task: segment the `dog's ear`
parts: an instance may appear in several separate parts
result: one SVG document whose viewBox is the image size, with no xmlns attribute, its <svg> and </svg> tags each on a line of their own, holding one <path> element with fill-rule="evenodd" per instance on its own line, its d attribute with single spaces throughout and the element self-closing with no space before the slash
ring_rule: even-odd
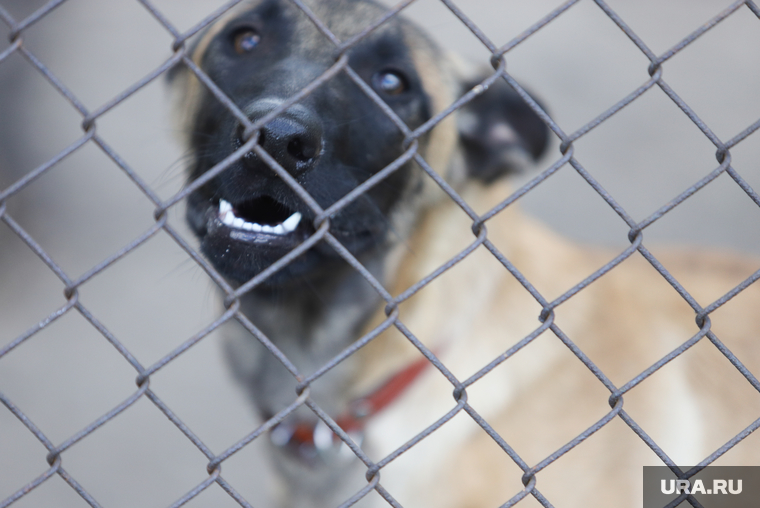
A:
<svg viewBox="0 0 760 508">
<path fill-rule="evenodd" d="M 544 152 L 548 143 L 548 128 L 536 114 L 504 80 L 498 79 L 484 92 L 462 107 L 457 114 L 457 125 L 464 154 L 470 177 L 488 183 L 508 174 L 521 170 L 532 161 L 537 160 Z M 482 80 L 474 80 L 463 83 L 463 93 L 479 84 Z"/>
</svg>

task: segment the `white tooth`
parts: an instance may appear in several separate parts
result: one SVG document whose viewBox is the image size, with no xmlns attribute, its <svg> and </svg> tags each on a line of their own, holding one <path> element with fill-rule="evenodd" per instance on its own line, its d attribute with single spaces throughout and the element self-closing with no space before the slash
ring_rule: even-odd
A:
<svg viewBox="0 0 760 508">
<path fill-rule="evenodd" d="M 220 214 L 224 215 L 227 212 L 232 210 L 232 205 L 228 202 L 222 199 L 221 198 L 219 205 L 219 210 Z"/>
<path fill-rule="evenodd" d="M 245 222 L 243 219 L 239 218 L 234 218 L 232 225 L 236 228 L 242 228 Z"/>
<path fill-rule="evenodd" d="M 262 225 L 261 227 L 261 231 L 265 233 L 271 233 L 273 232 L 273 228 L 270 226 L 266 225 Z"/>
<path fill-rule="evenodd" d="M 252 223 L 252 230 L 255 232 L 261 232 L 262 230 L 262 226 L 256 223 Z"/>
<path fill-rule="evenodd" d="M 280 224 L 273 227 L 272 230 L 273 233 L 279 235 L 283 235 L 287 232 L 286 231 L 282 224 Z"/>
<path fill-rule="evenodd" d="M 300 222 L 301 218 L 301 214 L 298 212 L 293 213 L 288 219 L 283 222 L 282 225 L 286 232 L 291 232 L 295 230 Z"/>
<path fill-rule="evenodd" d="M 222 219 L 222 220 L 225 225 L 232 226 L 235 219 L 234 215 L 231 211 L 227 211 L 224 215 Z"/>
<path fill-rule="evenodd" d="M 245 222 L 243 225 L 243 229 L 250 231 L 252 231 L 254 226 L 254 224 L 253 223 Z"/>
</svg>

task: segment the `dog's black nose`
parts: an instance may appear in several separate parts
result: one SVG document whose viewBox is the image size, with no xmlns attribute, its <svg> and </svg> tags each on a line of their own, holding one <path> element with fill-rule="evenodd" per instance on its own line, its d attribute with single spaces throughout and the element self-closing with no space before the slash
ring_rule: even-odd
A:
<svg viewBox="0 0 760 508">
<path fill-rule="evenodd" d="M 322 142 L 321 136 L 316 125 L 307 125 L 302 121 L 282 116 L 276 118 L 262 128 L 259 140 L 260 145 L 281 164 L 285 169 L 294 174 L 303 172 L 311 166 L 320 153 Z"/>
<path fill-rule="evenodd" d="M 304 107 L 294 106 L 269 122 L 261 129 L 259 137 L 259 144 L 286 170 L 293 175 L 297 176 L 304 173 L 314 166 L 322 151 L 323 139 L 321 126 L 314 114 Z M 254 104 L 251 110 L 253 121 L 263 116 L 273 109 L 269 104 Z M 261 167 L 256 157 L 245 157 L 246 163 L 252 168 Z M 242 136 L 242 128 L 238 128 L 238 136 Z"/>
</svg>

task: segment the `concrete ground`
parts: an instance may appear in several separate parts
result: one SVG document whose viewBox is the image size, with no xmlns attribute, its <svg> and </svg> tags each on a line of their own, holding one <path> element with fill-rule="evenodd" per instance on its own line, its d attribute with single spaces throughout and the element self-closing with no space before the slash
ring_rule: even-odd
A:
<svg viewBox="0 0 760 508">
<path fill-rule="evenodd" d="M 151 203 L 102 151 L 90 143 L 7 201 L 8 213 L 73 280 L 135 239 L 153 224 Z M 0 392 L 29 417 L 54 444 L 60 444 L 135 393 L 135 369 L 78 313 L 73 310 L 0 359 Z M 151 365 L 220 316 L 211 279 L 163 232 L 82 286 L 79 302 L 145 366 Z M 594 3 L 583 0 L 508 54 L 508 71 L 543 101 L 555 121 L 567 133 L 574 132 L 649 79 L 647 59 Z M 576 143 L 576 158 L 636 220 L 642 220 L 716 167 L 715 147 L 659 88 L 655 87 Z M 24 43 L 89 110 L 93 111 L 169 58 L 172 38 L 139 3 L 131 0 L 69 0 L 24 33 Z M 167 507 L 206 478 L 206 457 L 146 398 L 65 452 L 63 466 L 103 507 Z M 722 141 L 728 140 L 760 118 L 760 24 L 748 8 L 741 9 L 664 64 L 664 79 Z M 18 54 L 0 64 L 0 192 L 80 138 L 81 116 Z M 225 368 L 219 334 L 212 334 L 154 375 L 150 387 L 215 454 L 222 451 L 256 427 L 255 417 Z M 174 140 L 164 82 L 159 79 L 97 120 L 97 134 L 163 199 L 182 188 L 183 151 Z M 645 232 L 646 242 L 697 245 L 760 254 L 759 208 L 724 174 Z M 0 223 L 0 349 L 64 305 L 63 284 L 5 224 Z M 567 166 L 523 199 L 522 207 L 566 235 L 582 241 L 621 247 L 627 244 L 627 226 L 571 168 Z M 658 56 L 730 4 L 729 0 L 610 0 L 609 4 Z M 0 406 L 0 502 L 46 470 L 45 449 L 11 413 Z M 461 0 L 460 6 L 495 44 L 503 45 L 560 4 L 559 0 Z M 438 0 L 418 0 L 407 13 L 430 30 L 445 47 L 486 65 L 490 54 Z M 261 443 L 254 442 L 224 464 L 223 476 L 256 506 L 269 506 Z M 87 504 L 57 475 L 12 506 L 79 508 Z M 180 30 L 186 30 L 223 2 L 216 0 L 153 1 Z M 732 150 L 732 166 L 756 189 L 760 188 L 760 134 L 755 133 Z M 214 485 L 186 506 L 238 506 Z M 0 5 L 20 20 L 43 3 L 37 0 L 0 0 Z M 172 210 L 169 221 L 192 242 L 179 210 Z M 548 168 L 560 156 L 557 141 L 537 169 Z M 0 22 L 0 41 L 7 41 L 8 28 Z"/>
</svg>

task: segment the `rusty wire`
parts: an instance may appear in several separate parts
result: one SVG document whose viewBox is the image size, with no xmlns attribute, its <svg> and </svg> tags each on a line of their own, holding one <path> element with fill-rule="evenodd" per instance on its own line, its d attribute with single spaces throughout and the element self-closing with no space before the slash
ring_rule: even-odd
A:
<svg viewBox="0 0 760 508">
<path fill-rule="evenodd" d="M 669 60 L 699 37 L 744 7 L 760 19 L 760 10 L 752 0 L 737 0 L 659 56 L 602 0 L 593 1 L 648 59 L 650 79 L 576 131 L 567 134 L 506 70 L 508 53 L 580 1 L 568 0 L 500 48 L 477 27 L 452 0 L 440 0 L 489 50 L 494 73 L 484 81 L 485 86 L 499 78 L 507 82 L 548 126 L 560 142 L 560 156 L 556 162 L 489 211 L 479 216 L 418 154 L 416 140 L 480 93 L 477 87 L 412 132 L 349 67 L 346 52 L 384 22 L 396 15 L 415 0 L 404 0 L 348 40 L 342 41 L 299 0 L 291 0 L 335 46 L 335 63 L 307 87 L 260 120 L 253 122 L 188 58 L 186 42 L 241 1 L 229 2 L 183 33 L 149 0 L 137 0 L 172 37 L 172 56 L 157 68 L 92 112 L 24 45 L 24 32 L 66 0 L 53 0 L 24 20 L 16 20 L 0 5 L 0 20 L 10 27 L 10 45 L 0 53 L 0 64 L 15 52 L 25 58 L 81 115 L 83 135 L 65 149 L 0 192 L 0 219 L 65 285 L 63 305 L 26 332 L 0 347 L 0 358 L 11 355 L 15 349 L 67 313 L 79 312 L 124 358 L 136 371 L 136 388 L 126 400 L 57 445 L 7 397 L 0 391 L 0 402 L 46 447 L 48 468 L 0 503 L 0 508 L 9 506 L 57 474 L 92 507 L 102 506 L 63 467 L 66 451 L 146 397 L 208 458 L 207 478 L 172 504 L 180 507 L 216 482 L 239 506 L 252 506 L 221 475 L 221 465 L 228 458 L 271 429 L 299 407 L 307 406 L 334 431 L 366 466 L 368 484 L 343 504 L 348 507 L 374 490 L 394 506 L 401 506 L 381 484 L 380 470 L 459 413 L 467 413 L 523 471 L 523 489 L 502 505 L 508 507 L 531 495 L 543 506 L 552 506 L 537 487 L 537 474 L 615 418 L 622 419 L 673 472 L 685 474 L 623 408 L 623 395 L 706 336 L 756 390 L 760 391 L 760 383 L 712 331 L 709 315 L 760 278 L 760 270 L 703 308 L 643 244 L 644 231 L 725 172 L 760 207 L 760 197 L 731 165 L 731 149 L 760 128 L 760 119 L 727 141 L 721 140 L 664 79 L 662 70 Z M 167 221 L 166 211 L 252 149 L 291 187 L 316 214 L 314 236 L 253 279 L 235 290 Z M 97 119 L 178 64 L 187 66 L 222 104 L 244 125 L 246 142 L 240 149 L 169 199 L 162 200 L 96 132 Z M 325 210 L 268 154 L 257 144 L 257 129 L 339 73 L 346 73 L 405 135 L 405 153 L 372 178 Z M 98 146 L 155 205 L 155 224 L 113 255 L 78 277 L 68 275 L 10 215 L 5 202 L 67 157 L 89 143 Z M 225 313 L 150 366 L 145 366 L 78 300 L 78 288 L 163 230 L 215 281 L 225 296 Z M 219 453 L 215 453 L 150 389 L 150 377 L 228 321 L 237 321 L 253 335 L 286 367 L 299 383 L 291 405 Z M 472 220 L 474 239 L 464 250 L 395 298 L 331 233 L 329 218 L 408 161 L 413 159 Z M 321 240 L 330 244 L 340 256 L 365 278 L 385 302 L 387 319 L 315 372 L 303 373 L 240 310 L 240 298 Z M 454 396 L 452 408 L 429 427 L 385 457 L 375 463 L 328 414 L 310 398 L 310 385 L 391 326 L 399 330 L 451 383 Z M 629 228 L 630 245 L 602 267 L 552 301 L 547 300 L 488 238 L 487 222 L 568 164 L 595 190 Z M 561 340 L 609 391 L 609 412 L 592 426 L 534 465 L 527 464 L 467 401 L 467 388 L 548 330 Z M 642 221 L 636 221 L 575 157 L 574 143 L 654 87 L 659 87 L 701 131 L 716 148 L 717 167 Z M 481 246 L 490 251 L 540 305 L 539 327 L 465 381 L 459 379 L 400 321 L 398 306 Z M 554 322 L 554 310 L 638 251 L 694 310 L 698 333 L 620 387 L 615 385 Z M 760 426 L 760 418 L 701 461 L 688 475 L 710 464 Z"/>
</svg>

